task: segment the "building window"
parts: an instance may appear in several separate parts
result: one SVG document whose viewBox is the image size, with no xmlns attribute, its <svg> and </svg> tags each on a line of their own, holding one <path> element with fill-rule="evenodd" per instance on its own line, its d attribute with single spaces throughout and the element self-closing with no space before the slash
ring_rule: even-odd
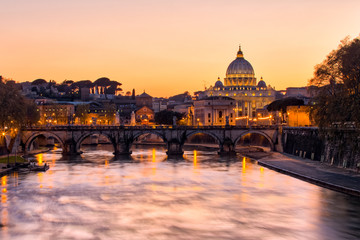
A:
<svg viewBox="0 0 360 240">
<path fill-rule="evenodd" d="M 219 118 L 222 118 L 222 111 L 219 111 Z"/>
<path fill-rule="evenodd" d="M 211 114 L 209 112 L 208 114 L 208 118 L 211 118 Z"/>
<path fill-rule="evenodd" d="M 233 116 L 233 114 L 231 112 L 230 115 L 231 119 Z"/>
</svg>

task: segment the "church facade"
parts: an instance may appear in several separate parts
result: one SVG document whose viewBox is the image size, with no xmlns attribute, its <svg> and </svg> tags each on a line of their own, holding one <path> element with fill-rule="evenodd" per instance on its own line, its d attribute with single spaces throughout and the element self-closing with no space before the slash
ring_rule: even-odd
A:
<svg viewBox="0 0 360 240">
<path fill-rule="evenodd" d="M 219 77 L 214 86 L 211 86 L 204 91 L 204 98 L 209 97 L 228 97 L 235 100 L 235 106 L 232 107 L 234 111 L 235 119 L 238 120 L 236 124 L 240 124 L 241 120 L 247 124 L 251 121 L 255 121 L 263 119 L 267 117 L 271 118 L 266 110 L 266 106 L 275 100 L 276 92 L 272 87 L 266 85 L 262 77 L 258 83 L 257 81 L 254 70 L 251 64 L 245 59 L 240 47 L 236 59 L 230 63 L 227 69 L 225 78 L 223 83 Z M 207 106 L 213 109 L 213 106 Z M 233 111 L 228 110 L 229 113 Z M 206 125 L 210 123 L 208 121 Z"/>
</svg>

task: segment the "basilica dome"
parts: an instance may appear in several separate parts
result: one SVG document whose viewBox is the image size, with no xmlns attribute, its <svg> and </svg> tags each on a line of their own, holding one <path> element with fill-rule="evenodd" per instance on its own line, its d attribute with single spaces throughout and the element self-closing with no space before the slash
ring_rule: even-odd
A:
<svg viewBox="0 0 360 240">
<path fill-rule="evenodd" d="M 244 59 L 243 52 L 242 52 L 240 47 L 239 46 L 239 51 L 237 52 L 237 56 L 235 60 L 231 62 L 227 69 L 226 74 L 225 82 L 225 86 L 256 86 L 256 80 L 254 70 L 252 66 L 248 61 Z"/>
<path fill-rule="evenodd" d="M 233 61 L 230 64 L 227 69 L 226 73 L 226 77 L 238 77 L 246 75 L 251 75 L 248 77 L 253 77 L 254 75 L 254 71 L 252 66 L 248 61 L 244 59 L 241 49 L 240 48 L 237 54 L 237 58 Z"/>
</svg>

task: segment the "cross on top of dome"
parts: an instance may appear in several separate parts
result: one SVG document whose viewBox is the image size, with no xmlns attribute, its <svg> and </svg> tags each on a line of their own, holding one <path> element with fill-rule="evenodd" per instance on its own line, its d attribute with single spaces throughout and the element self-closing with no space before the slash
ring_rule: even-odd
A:
<svg viewBox="0 0 360 240">
<path fill-rule="evenodd" d="M 241 49 L 241 45 L 239 43 L 239 49 L 237 53 L 237 58 L 243 58 L 243 53 Z"/>
</svg>

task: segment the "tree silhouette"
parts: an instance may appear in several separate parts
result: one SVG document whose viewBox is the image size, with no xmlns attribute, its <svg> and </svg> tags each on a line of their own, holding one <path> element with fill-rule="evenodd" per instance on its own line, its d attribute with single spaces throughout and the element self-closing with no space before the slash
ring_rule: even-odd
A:
<svg viewBox="0 0 360 240">
<path fill-rule="evenodd" d="M 39 113 L 36 106 L 32 101 L 28 100 L 16 89 L 1 82 L 0 85 L 0 128 L 9 127 L 17 127 L 23 124 L 29 124 L 36 123 L 39 119 Z"/>
<path fill-rule="evenodd" d="M 345 122 L 349 121 L 359 123 L 360 121 L 360 38 L 358 37 L 352 40 L 347 37 L 341 43 L 336 50 L 333 50 L 326 58 L 323 62 L 315 67 L 314 77 L 308 83 L 319 87 L 315 89 L 315 96 L 314 100 L 315 104 L 310 112 L 319 126 L 322 127 L 330 126 L 333 122 Z"/>
<path fill-rule="evenodd" d="M 155 113 L 155 120 L 156 124 L 160 124 L 171 125 L 173 124 L 173 118 L 174 116 L 177 118 L 177 122 L 178 121 L 182 118 L 184 114 L 177 112 L 165 110 Z"/>
<path fill-rule="evenodd" d="M 32 85 L 41 85 L 45 83 L 47 83 L 47 81 L 43 79 L 38 79 L 34 80 L 31 84 Z"/>
</svg>

